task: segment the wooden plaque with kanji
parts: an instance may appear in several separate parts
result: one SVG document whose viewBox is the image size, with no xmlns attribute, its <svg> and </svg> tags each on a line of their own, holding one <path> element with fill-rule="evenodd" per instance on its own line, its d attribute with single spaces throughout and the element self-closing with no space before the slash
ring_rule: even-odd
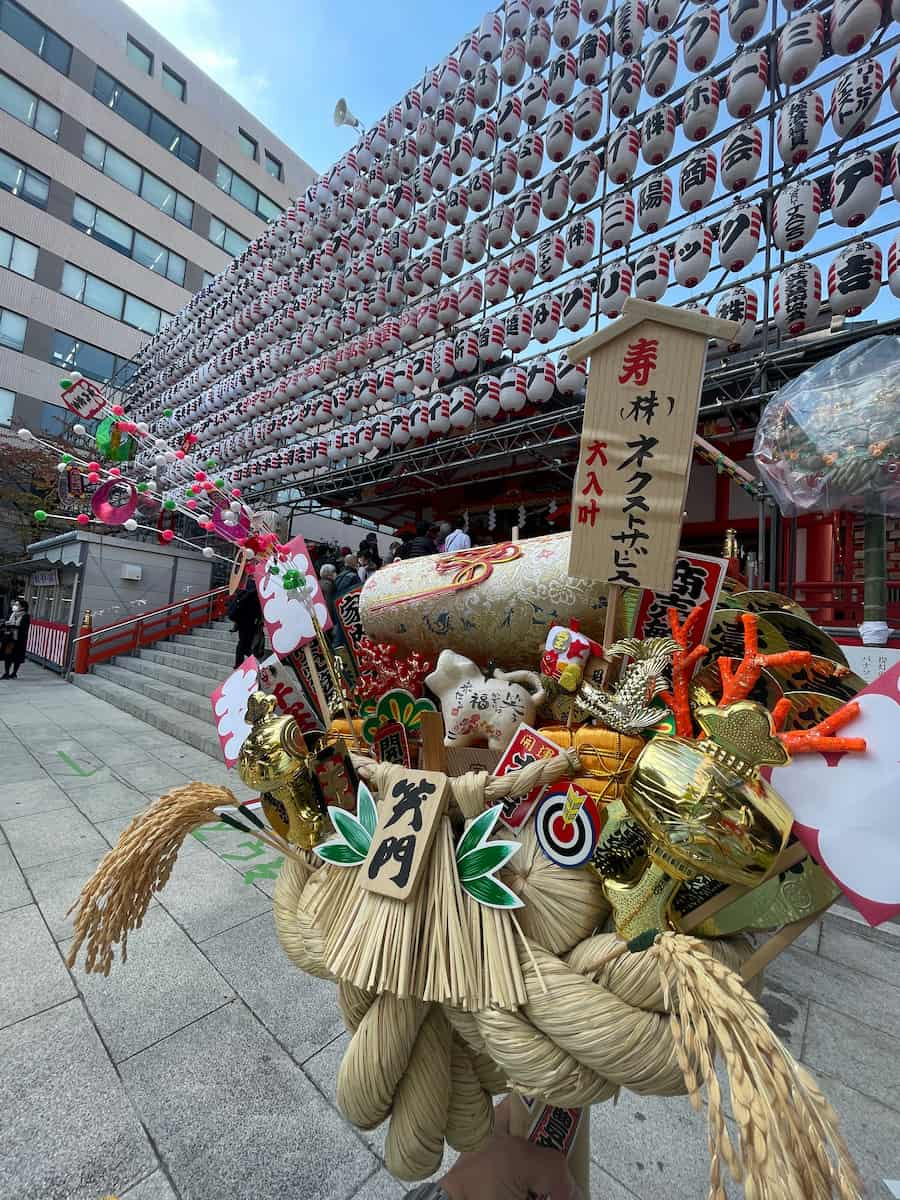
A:
<svg viewBox="0 0 900 1200">
<path fill-rule="evenodd" d="M 397 766 L 386 772 L 384 786 L 377 800 L 378 822 L 369 852 L 361 867 L 360 887 L 393 899 L 406 900 L 412 896 L 430 855 L 439 820 L 445 814 L 449 789 L 447 777 L 442 773 Z"/>
<path fill-rule="evenodd" d="M 628 299 L 621 318 L 568 351 L 571 362 L 591 357 L 578 466 L 573 489 L 569 574 L 609 584 L 668 591 L 678 548 L 708 339 L 732 337 L 735 325 L 691 311 L 671 309 L 650 302 Z"/>
</svg>

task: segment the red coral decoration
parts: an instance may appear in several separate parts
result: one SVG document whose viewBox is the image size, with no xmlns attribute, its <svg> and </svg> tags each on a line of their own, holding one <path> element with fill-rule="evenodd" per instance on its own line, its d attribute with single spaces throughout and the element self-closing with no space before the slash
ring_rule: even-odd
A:
<svg viewBox="0 0 900 1200">
<path fill-rule="evenodd" d="M 864 752 L 867 747 L 866 739 L 861 738 L 832 736 L 857 716 L 861 710 L 857 701 L 850 701 L 811 729 L 786 732 L 780 732 L 778 736 L 790 754 L 821 752 Z M 789 711 L 790 702 L 781 700 L 772 712 L 776 719 L 776 728 L 780 728 L 783 723 L 785 715 L 778 714 L 779 706 L 786 704 Z"/>
<path fill-rule="evenodd" d="M 689 685 L 697 662 L 707 654 L 709 648 L 702 644 L 691 645 L 704 615 L 701 607 L 694 607 L 681 625 L 679 621 L 677 609 L 671 606 L 668 610 L 669 625 L 673 638 L 681 648 L 673 654 L 672 669 L 673 690 L 661 692 L 661 698 L 674 714 L 677 735 L 686 738 L 694 737 L 694 728 L 690 705 Z"/>
<path fill-rule="evenodd" d="M 359 675 L 355 689 L 357 699 L 376 699 L 388 691 L 398 688 L 406 690 L 415 698 L 423 697 L 425 677 L 432 672 L 433 665 L 416 651 L 403 656 L 397 647 L 391 644 L 376 642 L 365 636 L 360 639 L 357 652 L 359 665 Z"/>
<path fill-rule="evenodd" d="M 811 654 L 807 651 L 788 651 L 767 655 L 758 653 L 758 620 L 754 613 L 743 613 L 741 618 L 744 628 L 744 655 L 736 671 L 733 671 L 729 657 L 719 657 L 718 662 L 723 689 L 719 703 L 720 707 L 746 699 L 758 680 L 763 668 L 767 666 L 796 666 L 811 662 Z"/>
</svg>

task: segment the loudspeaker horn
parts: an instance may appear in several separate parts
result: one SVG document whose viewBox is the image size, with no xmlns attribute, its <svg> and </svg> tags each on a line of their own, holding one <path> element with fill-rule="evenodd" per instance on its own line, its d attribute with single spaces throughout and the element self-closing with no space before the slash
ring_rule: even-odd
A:
<svg viewBox="0 0 900 1200">
<path fill-rule="evenodd" d="M 355 128 L 359 128 L 361 124 L 359 120 L 348 107 L 346 100 L 344 98 L 340 98 L 335 106 L 333 117 L 335 126 L 347 125 Z"/>
</svg>

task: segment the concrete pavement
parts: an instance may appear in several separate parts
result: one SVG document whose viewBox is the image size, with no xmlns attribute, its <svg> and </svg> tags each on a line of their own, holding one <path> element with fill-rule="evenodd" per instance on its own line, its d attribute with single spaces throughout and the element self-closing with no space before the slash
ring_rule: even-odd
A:
<svg viewBox="0 0 900 1200">
<path fill-rule="evenodd" d="M 108 979 L 69 971 L 63 962 L 72 927 L 64 914 L 89 874 L 131 816 L 166 789 L 196 778 L 245 791 L 221 763 L 29 663 L 18 680 L 0 687 L 0 1200 L 99 1200 L 109 1192 L 129 1200 L 315 1200 L 395 1200 L 407 1190 L 383 1169 L 383 1129 L 361 1135 L 344 1122 L 334 1104 L 336 1071 L 347 1040 L 331 986 L 298 973 L 277 946 L 270 909 L 279 858 L 260 843 L 213 825 L 188 841 L 169 884 L 130 941 L 128 964 L 117 963 Z M 830 913 L 770 968 L 764 1000 L 773 1024 L 795 1054 L 811 1067 L 837 1111 L 872 1198 L 891 1195 L 882 1180 L 900 1178 L 900 939 L 896 925 L 877 932 Z M 600 1200 L 702 1200 L 707 1191 L 706 1123 L 685 1101 L 623 1095 L 617 1105 L 592 1110 L 593 1196 Z"/>
</svg>

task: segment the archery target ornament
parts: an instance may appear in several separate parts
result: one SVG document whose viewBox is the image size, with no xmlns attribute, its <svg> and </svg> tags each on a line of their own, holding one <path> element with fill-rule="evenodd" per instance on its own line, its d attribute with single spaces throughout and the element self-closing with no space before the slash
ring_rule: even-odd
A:
<svg viewBox="0 0 900 1200">
<path fill-rule="evenodd" d="M 790 97 L 780 111 L 777 124 L 777 145 L 780 157 L 788 165 L 796 165 L 805 161 L 818 148 L 825 120 L 823 100 L 817 92 L 811 91 Z"/>
<path fill-rule="evenodd" d="M 537 841 L 545 855 L 557 866 L 565 868 L 578 868 L 591 861 L 603 824 L 597 804 L 589 793 L 578 784 L 565 780 L 550 786 L 535 808 L 533 819 Z"/>
<path fill-rule="evenodd" d="M 809 262 L 793 262 L 786 267 L 775 282 L 773 308 L 776 326 L 784 332 L 796 337 L 807 330 L 818 315 L 822 292 L 821 276 L 817 266 Z"/>
<path fill-rule="evenodd" d="M 818 227 L 822 205 L 821 191 L 817 182 L 811 179 L 796 179 L 788 182 L 777 194 L 773 208 L 772 237 L 774 243 L 780 250 L 797 251 L 810 241 Z"/>
<path fill-rule="evenodd" d="M 833 314 L 855 316 L 859 314 L 877 298 L 881 286 L 882 264 L 882 253 L 878 246 L 870 242 L 861 241 L 841 250 L 830 265 L 828 275 L 829 303 Z"/>
</svg>

